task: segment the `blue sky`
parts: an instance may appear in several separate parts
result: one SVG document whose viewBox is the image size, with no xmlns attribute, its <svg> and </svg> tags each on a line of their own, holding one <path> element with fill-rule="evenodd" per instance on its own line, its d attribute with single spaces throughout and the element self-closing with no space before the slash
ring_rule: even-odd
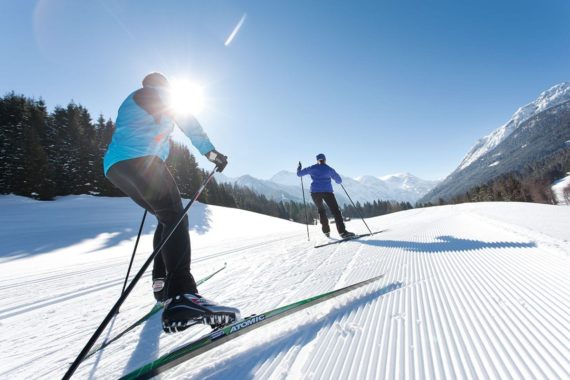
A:
<svg viewBox="0 0 570 380">
<path fill-rule="evenodd" d="M 502 125 L 521 106 L 535 99 L 541 92 L 558 83 L 570 80 L 570 2 L 565 0 L 425 1 L 258 1 L 42 0 L 0 1 L 0 95 L 11 91 L 45 99 L 49 107 L 74 101 L 87 107 L 95 119 L 99 113 L 114 119 L 124 97 L 139 86 L 144 74 L 151 71 L 161 71 L 170 76 L 186 76 L 204 85 L 208 108 L 198 117 L 217 148 L 231 159 L 225 173 L 230 176 L 249 174 L 266 179 L 281 169 L 294 170 L 299 159 L 308 166 L 319 151 L 328 155 L 329 163 L 346 176 L 381 175 L 406 171 L 427 179 L 443 178 L 454 169 L 476 140 Z M 243 26 L 228 47 L 224 43 L 244 14 Z"/>
</svg>

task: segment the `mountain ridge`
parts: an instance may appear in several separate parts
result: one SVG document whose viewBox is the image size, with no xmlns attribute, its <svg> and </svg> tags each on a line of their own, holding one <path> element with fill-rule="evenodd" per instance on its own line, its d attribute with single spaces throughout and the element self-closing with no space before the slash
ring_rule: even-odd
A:
<svg viewBox="0 0 570 380">
<path fill-rule="evenodd" d="M 570 101 L 570 82 L 562 82 L 541 93 L 536 100 L 519 108 L 506 123 L 486 136 L 478 140 L 474 146 L 463 159 L 456 170 L 461 170 L 466 168 L 479 158 L 492 150 L 507 138 L 525 122 L 536 115 L 560 104 Z"/>
<path fill-rule="evenodd" d="M 436 185 L 439 181 L 424 180 L 409 173 L 396 173 L 380 177 L 368 175 L 352 178 L 341 175 L 344 187 L 355 202 L 372 202 L 378 199 L 414 203 Z M 216 178 L 219 182 L 239 185 L 248 187 L 254 191 L 277 201 L 282 200 L 303 201 L 300 178 L 295 173 L 285 170 L 281 170 L 268 179 L 258 179 L 248 174 L 233 178 L 217 173 Z M 333 182 L 333 189 L 340 204 L 347 204 L 351 201 L 346 197 L 343 188 Z M 310 182 L 304 177 L 306 197 L 309 196 Z"/>
<path fill-rule="evenodd" d="M 566 142 L 570 137 L 570 82 L 564 82 L 545 91 L 533 102 L 518 109 L 508 122 L 489 135 L 478 141 L 453 172 L 421 198 L 420 202 L 436 202 L 440 199 L 449 200 L 504 174 L 511 172 L 523 172 L 536 163 L 545 160 L 564 149 L 568 149 Z"/>
</svg>

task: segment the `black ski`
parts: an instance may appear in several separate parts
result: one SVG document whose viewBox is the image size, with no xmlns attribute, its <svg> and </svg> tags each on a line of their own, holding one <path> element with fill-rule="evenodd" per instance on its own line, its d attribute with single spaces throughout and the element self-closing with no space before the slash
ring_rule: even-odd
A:
<svg viewBox="0 0 570 380">
<path fill-rule="evenodd" d="M 86 355 L 84 360 L 88 358 L 102 349 L 106 347 L 120 338 L 146 321 L 161 310 L 163 309 L 162 303 L 156 303 L 150 311 L 138 320 L 112 338 L 104 341 L 99 345 L 95 347 Z M 228 263 L 224 263 L 224 266 L 207 276 L 199 280 L 196 284 L 198 286 L 210 279 L 215 275 L 225 269 Z"/>
<path fill-rule="evenodd" d="M 313 248 L 318 248 L 341 243 L 348 241 L 355 240 L 364 237 L 375 235 L 385 231 L 386 230 L 381 230 L 383 231 L 379 231 L 371 233 L 361 234 L 350 237 L 337 240 L 317 245 Z"/>
<path fill-rule="evenodd" d="M 177 365 L 212 349 L 228 341 L 262 326 L 280 319 L 309 307 L 325 301 L 369 284 L 380 279 L 384 275 L 380 275 L 370 279 L 339 289 L 308 298 L 288 305 L 271 310 L 261 314 L 251 316 L 223 327 L 190 342 L 122 377 L 121 380 L 132 379 L 148 379 L 176 366 Z"/>
</svg>

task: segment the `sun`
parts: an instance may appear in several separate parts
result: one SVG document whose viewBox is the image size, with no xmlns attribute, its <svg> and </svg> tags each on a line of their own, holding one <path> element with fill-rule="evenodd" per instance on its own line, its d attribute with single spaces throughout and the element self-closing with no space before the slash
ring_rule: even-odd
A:
<svg viewBox="0 0 570 380">
<path fill-rule="evenodd" d="M 171 105 L 175 113 L 182 116 L 192 115 L 197 116 L 204 110 L 205 104 L 204 88 L 196 83 L 183 79 L 181 80 L 173 80 L 171 83 Z"/>
</svg>

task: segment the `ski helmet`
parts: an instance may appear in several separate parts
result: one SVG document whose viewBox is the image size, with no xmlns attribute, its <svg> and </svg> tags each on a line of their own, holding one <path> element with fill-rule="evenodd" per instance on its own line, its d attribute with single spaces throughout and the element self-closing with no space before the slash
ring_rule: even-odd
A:
<svg viewBox="0 0 570 380">
<path fill-rule="evenodd" d="M 162 73 L 158 72 L 151 72 L 145 76 L 142 82 L 143 87 L 169 87 L 170 85 L 167 79 Z"/>
<path fill-rule="evenodd" d="M 319 161 L 324 161 L 326 160 L 326 156 L 322 153 L 321 153 L 317 155 L 316 158 Z"/>
</svg>

